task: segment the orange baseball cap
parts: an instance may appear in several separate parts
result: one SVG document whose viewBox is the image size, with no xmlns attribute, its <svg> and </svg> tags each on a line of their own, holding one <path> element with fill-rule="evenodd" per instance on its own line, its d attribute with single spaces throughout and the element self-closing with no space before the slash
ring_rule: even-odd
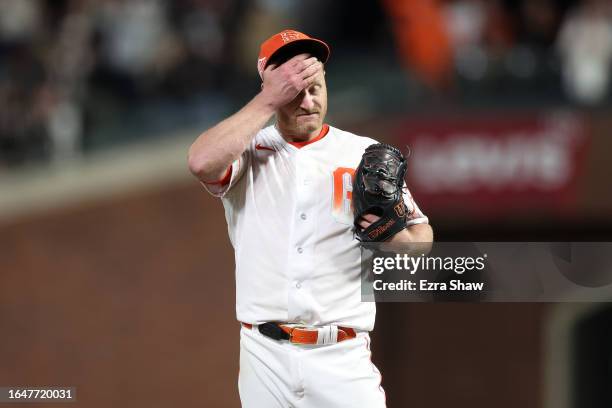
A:
<svg viewBox="0 0 612 408">
<path fill-rule="evenodd" d="M 330 54 L 330 48 L 325 42 L 311 37 L 303 33 L 293 30 L 285 30 L 272 36 L 262 43 L 261 46 L 257 64 L 257 69 L 259 74 L 263 79 L 263 72 L 273 57 L 283 62 L 300 53 L 309 53 L 316 57 L 323 63 L 327 62 Z"/>
</svg>

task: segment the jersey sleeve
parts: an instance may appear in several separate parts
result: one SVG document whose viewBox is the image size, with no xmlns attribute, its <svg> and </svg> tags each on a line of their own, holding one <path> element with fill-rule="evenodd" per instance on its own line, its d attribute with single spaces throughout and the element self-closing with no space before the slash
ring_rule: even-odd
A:
<svg viewBox="0 0 612 408">
<path fill-rule="evenodd" d="M 244 173 L 249 161 L 248 150 L 240 156 L 238 160 L 235 160 L 227 170 L 223 178 L 219 180 L 210 182 L 200 181 L 200 182 L 209 193 L 214 196 L 222 199 L 227 193 L 240 179 Z"/>
<path fill-rule="evenodd" d="M 416 203 L 405 183 L 404 184 L 404 191 L 403 195 L 404 201 L 408 209 L 408 213 L 406 225 L 409 226 L 417 224 L 428 224 L 429 221 L 427 216 L 422 212 Z"/>
</svg>

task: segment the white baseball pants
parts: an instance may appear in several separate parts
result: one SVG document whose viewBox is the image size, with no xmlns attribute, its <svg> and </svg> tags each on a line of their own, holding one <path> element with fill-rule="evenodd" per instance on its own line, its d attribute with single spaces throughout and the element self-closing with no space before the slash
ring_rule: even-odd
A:
<svg viewBox="0 0 612 408">
<path fill-rule="evenodd" d="M 238 384 L 242 408 L 386 408 L 384 391 L 381 386 L 381 374 L 371 361 L 370 340 L 368 333 L 358 333 L 357 337 L 334 344 L 322 345 L 305 345 L 293 344 L 287 341 L 276 341 L 261 334 L 256 328 L 252 329 L 242 327 L 240 343 L 240 371 Z"/>
</svg>

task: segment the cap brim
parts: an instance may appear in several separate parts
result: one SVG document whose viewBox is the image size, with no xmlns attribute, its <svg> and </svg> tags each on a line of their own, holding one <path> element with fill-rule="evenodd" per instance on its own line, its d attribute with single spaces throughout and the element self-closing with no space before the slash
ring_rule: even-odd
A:
<svg viewBox="0 0 612 408">
<path fill-rule="evenodd" d="M 302 39 L 293 41 L 280 48 L 269 57 L 264 68 L 272 63 L 279 65 L 285 62 L 295 56 L 304 53 L 311 54 L 324 63 L 328 60 L 330 54 L 330 50 L 327 44 L 320 40 L 309 38 L 311 39 Z"/>
</svg>

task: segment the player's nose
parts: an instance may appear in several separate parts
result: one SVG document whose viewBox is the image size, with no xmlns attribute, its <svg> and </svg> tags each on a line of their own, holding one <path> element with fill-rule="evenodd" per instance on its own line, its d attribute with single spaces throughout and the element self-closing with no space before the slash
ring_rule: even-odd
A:
<svg viewBox="0 0 612 408">
<path fill-rule="evenodd" d="M 306 92 L 303 97 L 300 104 L 300 108 L 305 111 L 310 112 L 314 109 L 315 105 L 313 96 L 307 92 Z"/>
</svg>

